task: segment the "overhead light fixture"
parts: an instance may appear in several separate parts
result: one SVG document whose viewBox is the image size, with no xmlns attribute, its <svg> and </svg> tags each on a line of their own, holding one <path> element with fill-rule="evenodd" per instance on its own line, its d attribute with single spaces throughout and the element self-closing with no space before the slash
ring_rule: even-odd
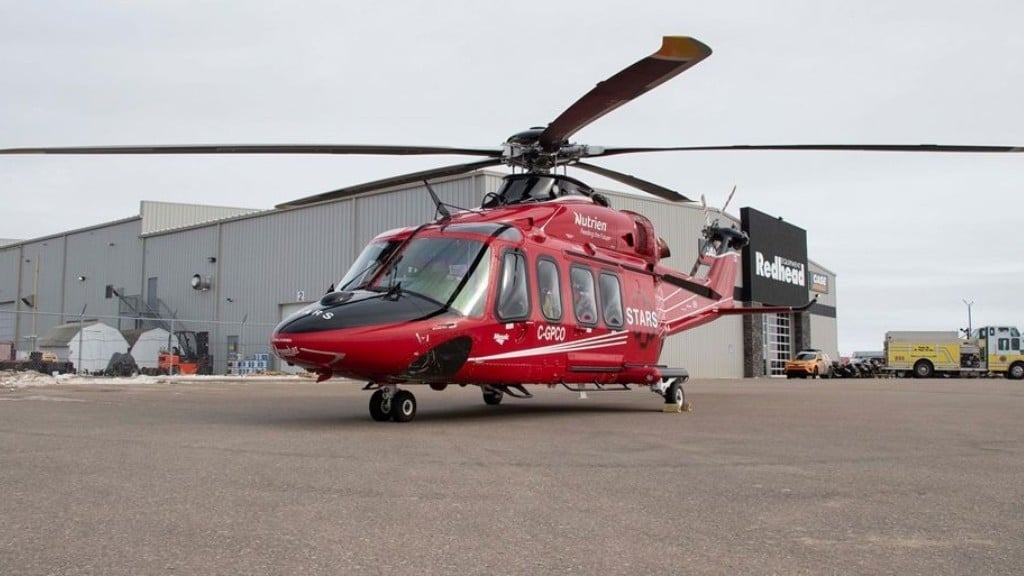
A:
<svg viewBox="0 0 1024 576">
<path fill-rule="evenodd" d="M 87 277 L 83 275 L 79 275 L 78 274 L 77 279 L 80 282 L 82 282 L 86 281 Z"/>
<path fill-rule="evenodd" d="M 35 308 L 35 294 L 30 294 L 20 299 L 22 303 L 24 303 L 27 307 L 31 308 Z"/>
<path fill-rule="evenodd" d="M 213 256 L 211 256 L 206 258 L 209 263 L 215 263 L 217 260 L 217 258 Z"/>
</svg>

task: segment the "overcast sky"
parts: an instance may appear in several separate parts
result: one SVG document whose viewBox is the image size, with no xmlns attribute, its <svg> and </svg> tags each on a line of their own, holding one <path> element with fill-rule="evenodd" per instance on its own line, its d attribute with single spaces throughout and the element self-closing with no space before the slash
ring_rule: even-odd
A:
<svg viewBox="0 0 1024 576">
<path fill-rule="evenodd" d="M 658 48 L 663 35 L 691 35 L 710 45 L 715 54 L 694 68 L 580 131 L 575 141 L 613 146 L 791 143 L 912 143 L 1024 145 L 1024 1 L 700 1 L 337 2 L 189 1 L 104 2 L 0 0 L 0 147 L 125 144 L 236 143 L 339 143 L 496 146 L 512 133 L 548 122 L 596 83 Z M 711 152 L 621 156 L 599 162 L 720 205 L 734 184 L 739 187 L 730 212 L 748 204 L 807 229 L 809 256 L 837 274 L 839 350 L 880 349 L 885 330 L 954 330 L 967 324 L 965 299 L 973 301 L 973 324 L 1024 324 L 1024 154 L 989 155 L 747 152 Z M 0 156 L 0 238 L 30 238 L 132 216 L 143 199 L 260 208 L 354 183 L 473 158 L 264 157 L 48 157 Z M 600 187 L 623 189 L 586 173 L 572 173 Z"/>
</svg>

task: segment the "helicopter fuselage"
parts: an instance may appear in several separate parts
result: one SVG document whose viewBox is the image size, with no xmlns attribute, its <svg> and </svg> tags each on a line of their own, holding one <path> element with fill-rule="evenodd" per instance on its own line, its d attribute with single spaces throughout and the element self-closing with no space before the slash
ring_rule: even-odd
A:
<svg viewBox="0 0 1024 576">
<path fill-rule="evenodd" d="M 718 306 L 730 307 L 737 255 L 733 250 L 724 255 L 730 260 L 727 298 L 713 296 L 712 278 L 683 280 L 708 289 L 703 296 L 666 281 L 653 229 L 644 216 L 603 206 L 584 194 L 555 195 L 544 201 L 528 199 L 515 204 L 458 213 L 434 224 L 386 232 L 373 240 L 336 290 L 279 324 L 272 337 L 273 352 L 285 361 L 321 373 L 321 377 L 340 376 L 378 383 L 483 384 L 650 383 L 660 378 L 658 361 L 666 335 L 712 320 Z M 440 259 L 450 287 L 439 290 L 421 279 Z M 555 177 L 549 185 L 564 186 L 565 181 Z"/>
</svg>

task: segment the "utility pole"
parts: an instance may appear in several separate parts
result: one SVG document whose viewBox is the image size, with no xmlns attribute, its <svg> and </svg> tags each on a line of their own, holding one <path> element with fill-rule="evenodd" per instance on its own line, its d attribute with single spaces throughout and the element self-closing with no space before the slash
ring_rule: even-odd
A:
<svg viewBox="0 0 1024 576">
<path fill-rule="evenodd" d="M 240 324 L 239 337 L 239 356 L 240 360 L 245 358 L 243 351 L 245 344 L 245 324 L 249 313 L 245 313 L 242 319 Z"/>
<path fill-rule="evenodd" d="M 973 300 L 969 302 L 965 299 L 962 300 L 967 307 L 968 317 L 968 333 L 967 337 L 971 339 L 973 332 L 971 310 L 974 302 Z"/>
<path fill-rule="evenodd" d="M 88 304 L 84 305 L 80 315 L 80 325 L 78 349 L 78 362 L 76 366 L 76 374 L 82 374 L 82 359 L 83 351 L 84 329 L 84 314 Z"/>
<path fill-rule="evenodd" d="M 42 258 L 42 254 L 37 252 L 35 260 L 35 264 L 33 290 L 33 307 L 31 330 L 31 338 L 33 343 L 32 352 L 36 352 L 38 339 L 37 330 L 37 321 L 39 301 L 40 300 L 38 291 L 39 283 L 40 263 Z"/>
</svg>

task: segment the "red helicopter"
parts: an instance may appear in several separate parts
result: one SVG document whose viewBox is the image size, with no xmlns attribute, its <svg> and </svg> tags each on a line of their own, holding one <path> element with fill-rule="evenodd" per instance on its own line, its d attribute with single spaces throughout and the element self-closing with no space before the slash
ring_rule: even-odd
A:
<svg viewBox="0 0 1024 576">
<path fill-rule="evenodd" d="M 0 154 L 294 154 L 471 155 L 486 159 L 413 173 L 323 193 L 279 205 L 278 209 L 335 200 L 386 187 L 424 181 L 440 216 L 420 226 L 384 232 L 372 240 L 342 279 L 323 298 L 278 324 L 270 340 L 275 354 L 282 360 L 318 373 L 320 381 L 337 376 L 368 382 L 370 416 L 378 421 L 410 422 L 418 410 L 414 394 L 401 386 L 427 385 L 438 391 L 454 384 L 480 386 L 485 404 L 498 405 L 504 397 L 531 398 L 525 384 L 564 386 L 573 391 L 648 389 L 662 396 L 669 412 L 688 408 L 682 384 L 689 378 L 685 369 L 658 364 L 665 338 L 726 315 L 805 310 L 784 306 L 741 307 L 732 299 L 740 252 L 749 240 L 743 231 L 707 220 L 700 254 L 688 274 L 662 264 L 670 251 L 644 215 L 611 207 L 607 199 L 582 182 L 555 170 L 570 165 L 626 184 L 666 200 L 689 203 L 685 195 L 642 179 L 581 161 L 585 158 L 647 152 L 702 150 L 847 150 L 921 152 L 1021 152 L 1022 148 L 994 146 L 812 144 L 656 147 L 596 147 L 568 141 L 584 126 L 685 71 L 711 54 L 709 47 L 690 37 L 664 37 L 661 49 L 604 80 L 545 127 L 513 134 L 499 149 L 377 145 L 203 145 L 18 148 L 0 150 Z M 514 169 L 497 192 L 486 195 L 480 208 L 451 211 L 430 188 L 429 180 L 501 164 Z"/>
</svg>

